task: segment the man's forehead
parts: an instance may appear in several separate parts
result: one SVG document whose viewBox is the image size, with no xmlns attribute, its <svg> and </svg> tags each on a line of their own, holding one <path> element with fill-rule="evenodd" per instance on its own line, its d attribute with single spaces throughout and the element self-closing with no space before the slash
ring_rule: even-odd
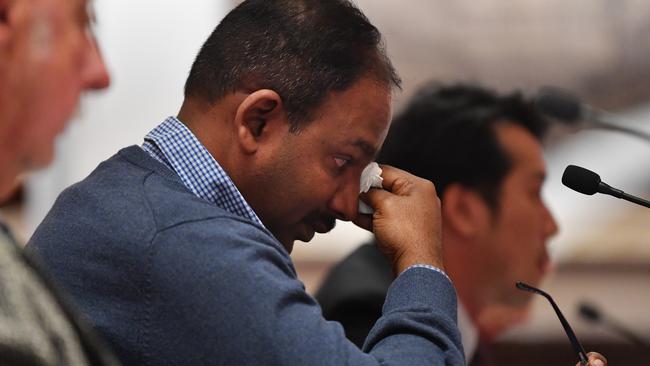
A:
<svg viewBox="0 0 650 366">
<path fill-rule="evenodd" d="M 329 129 L 326 133 L 332 141 L 336 141 L 337 145 L 341 144 L 356 149 L 369 158 L 375 157 L 385 138 L 390 125 L 391 105 L 390 89 L 369 78 L 363 78 L 346 90 L 331 93 L 327 101 L 320 107 L 321 117 L 327 123 L 320 127 Z"/>
<path fill-rule="evenodd" d="M 499 142 L 502 147 L 513 163 L 511 173 L 525 174 L 528 179 L 536 181 L 544 181 L 546 174 L 546 169 L 542 146 L 541 142 L 529 131 L 523 126 L 517 123 L 506 121 L 496 127 Z"/>
</svg>

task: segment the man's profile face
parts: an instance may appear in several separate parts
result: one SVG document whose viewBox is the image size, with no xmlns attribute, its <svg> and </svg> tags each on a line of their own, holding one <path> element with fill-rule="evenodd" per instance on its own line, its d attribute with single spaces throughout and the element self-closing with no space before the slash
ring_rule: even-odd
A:
<svg viewBox="0 0 650 366">
<path fill-rule="evenodd" d="M 547 239 L 557 232 L 557 225 L 541 197 L 541 189 L 546 174 L 541 145 L 529 131 L 512 123 L 505 123 L 496 127 L 496 133 L 503 149 L 509 155 L 512 162 L 511 169 L 502 181 L 498 201 L 498 207 L 486 226 L 481 243 L 485 264 L 486 284 L 497 302 L 518 306 L 524 305 L 530 297 L 515 288 L 515 281 L 522 281 L 536 286 L 549 268 L 549 259 L 546 246 Z"/>
<path fill-rule="evenodd" d="M 310 241 L 316 232 L 325 233 L 333 228 L 335 219 L 352 220 L 357 216 L 360 175 L 365 166 L 373 160 L 387 133 L 391 112 L 391 98 L 390 89 L 364 77 L 345 91 L 332 93 L 316 111 L 314 120 L 302 127 L 298 133 L 287 132 L 277 149 L 274 159 L 258 178 L 266 194 L 263 202 L 257 202 L 255 209 L 265 225 L 290 252 L 295 240 Z"/>
<path fill-rule="evenodd" d="M 11 101 L 9 109 L 2 118 L 12 124 L 6 137 L 11 153 L 15 155 L 23 169 L 27 169 L 42 166 L 51 162 L 54 138 L 61 132 L 77 105 L 80 94 L 83 90 L 105 88 L 108 84 L 108 75 L 94 39 L 89 30 L 89 19 L 86 0 L 37 0 L 33 1 L 17 1 L 10 11 L 7 23 L 11 30 L 11 38 L 6 50 L 7 56 L 6 68 L 2 77 L 5 82 L 1 92 Z"/>
</svg>

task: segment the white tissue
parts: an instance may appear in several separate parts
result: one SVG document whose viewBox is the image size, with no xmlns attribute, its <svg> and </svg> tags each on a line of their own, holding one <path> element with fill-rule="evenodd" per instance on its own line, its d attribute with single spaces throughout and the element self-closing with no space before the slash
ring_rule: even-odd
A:
<svg viewBox="0 0 650 366">
<path fill-rule="evenodd" d="M 364 169 L 361 175 L 360 184 L 360 193 L 364 193 L 370 190 L 370 188 L 382 188 L 382 183 L 383 179 L 381 176 L 382 170 L 376 162 L 372 162 L 367 166 Z M 371 214 L 375 211 L 369 206 L 360 200 L 359 201 L 359 213 L 366 214 Z"/>
</svg>

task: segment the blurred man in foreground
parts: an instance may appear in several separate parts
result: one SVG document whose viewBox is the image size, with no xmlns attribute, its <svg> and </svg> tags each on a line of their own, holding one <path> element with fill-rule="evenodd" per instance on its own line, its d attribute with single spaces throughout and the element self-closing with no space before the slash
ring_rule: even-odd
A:
<svg viewBox="0 0 650 366">
<path fill-rule="evenodd" d="M 477 352 L 479 340 L 494 337 L 495 329 L 504 330 L 520 317 L 497 322 L 480 318 L 489 311 L 504 315 L 521 314 L 529 302 L 531 294 L 515 289 L 516 280 L 537 285 L 550 266 L 545 241 L 557 232 L 557 226 L 541 197 L 542 185 L 546 174 L 541 142 L 546 125 L 531 103 L 517 93 L 503 96 L 476 86 L 466 85 L 443 86 L 429 85 L 420 91 L 396 119 L 378 158 L 379 162 L 403 169 L 434 183 L 442 203 L 444 265 L 455 286 L 459 297 L 458 317 L 467 362 L 484 365 L 485 352 Z M 391 266 L 374 243 L 361 246 L 332 270 L 316 296 L 327 319 L 341 321 L 350 340 L 361 346 L 374 323 L 382 314 L 382 305 L 392 280 Z"/>
<path fill-rule="evenodd" d="M 52 159 L 54 139 L 61 132 L 77 104 L 80 93 L 85 90 L 105 88 L 110 80 L 94 40 L 88 29 L 90 21 L 85 0 L 23 0 L 19 1 L 0 1 L 0 200 L 4 199 L 16 183 L 19 175 L 29 170 L 47 165 Z M 0 365 L 114 365 L 117 361 L 102 346 L 92 332 L 66 302 L 31 257 L 25 255 L 5 225 L 0 223 Z"/>
</svg>

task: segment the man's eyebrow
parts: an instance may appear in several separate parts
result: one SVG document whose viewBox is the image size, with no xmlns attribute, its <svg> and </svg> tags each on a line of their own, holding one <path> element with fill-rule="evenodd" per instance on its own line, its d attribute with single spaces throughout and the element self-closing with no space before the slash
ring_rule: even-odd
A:
<svg viewBox="0 0 650 366">
<path fill-rule="evenodd" d="M 97 20 L 95 14 L 94 0 L 79 0 L 79 10 L 84 20 L 84 22 L 90 26 L 95 24 Z"/>
<path fill-rule="evenodd" d="M 543 182 L 545 181 L 547 177 L 547 173 L 544 171 L 537 171 L 534 175 L 535 179 L 539 181 Z"/>
<path fill-rule="evenodd" d="M 359 149 L 368 157 L 374 157 L 377 153 L 378 149 L 368 142 L 365 140 L 360 138 L 358 139 L 350 142 L 349 144 Z"/>
</svg>

